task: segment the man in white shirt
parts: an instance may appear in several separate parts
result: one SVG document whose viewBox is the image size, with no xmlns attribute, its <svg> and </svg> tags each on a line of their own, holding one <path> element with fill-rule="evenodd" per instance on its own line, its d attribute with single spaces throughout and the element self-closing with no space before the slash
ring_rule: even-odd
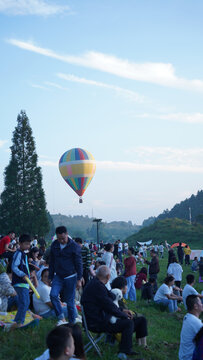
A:
<svg viewBox="0 0 203 360">
<path fill-rule="evenodd" d="M 120 240 L 119 238 L 118 243 L 118 256 L 121 263 L 122 261 L 122 257 L 123 249 L 123 245 Z"/>
<path fill-rule="evenodd" d="M 35 313 L 47 319 L 48 318 L 52 318 L 56 317 L 56 314 L 53 308 L 53 306 L 50 299 L 50 293 L 51 289 L 49 277 L 49 272 L 48 268 L 46 268 L 42 271 L 41 275 L 41 279 L 38 283 L 37 290 L 40 296 L 39 300 L 34 293 L 33 296 L 33 305 Z M 67 315 L 67 308 L 66 306 L 62 306 L 63 311 L 65 318 Z"/>
<path fill-rule="evenodd" d="M 186 303 L 188 311 L 183 320 L 183 324 L 180 337 L 179 360 L 192 360 L 194 348 L 195 348 L 195 345 L 193 341 L 194 338 L 197 333 L 203 325 L 201 320 L 199 318 L 200 315 L 203 310 L 203 306 L 200 299 L 197 295 L 189 295 L 186 300 Z"/>
<path fill-rule="evenodd" d="M 196 295 L 200 297 L 201 298 L 203 298 L 203 295 L 199 294 L 195 289 L 193 286 L 194 286 L 195 282 L 195 278 L 193 274 L 188 274 L 186 277 L 187 284 L 185 286 L 183 290 L 183 295 L 182 293 L 183 298 L 183 302 L 186 309 L 187 311 L 186 300 L 189 295 Z"/>
</svg>

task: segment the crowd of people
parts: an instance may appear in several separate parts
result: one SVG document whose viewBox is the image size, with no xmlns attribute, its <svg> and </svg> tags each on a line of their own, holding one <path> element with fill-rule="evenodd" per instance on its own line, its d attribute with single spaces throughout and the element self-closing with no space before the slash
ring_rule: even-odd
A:
<svg viewBox="0 0 203 360">
<path fill-rule="evenodd" d="M 202 321 L 198 318 L 203 310 L 202 300 L 203 294 L 198 293 L 194 287 L 195 279 L 193 272 L 199 271 L 199 282 L 202 282 L 203 258 L 198 261 L 197 257 L 192 261 L 191 272 L 186 278 L 187 283 L 182 290 L 181 284 L 183 272 L 182 263 L 185 255 L 185 265 L 190 265 L 190 248 L 181 244 L 177 247 L 177 258 L 174 249 L 167 244 L 153 245 L 142 244 L 131 248 L 126 240 L 123 244 L 119 239 L 114 243 L 105 244 L 101 241 L 99 245 L 88 243 L 80 238 L 71 238 L 65 226 L 58 226 L 56 230 L 52 243 L 48 246 L 43 238 L 32 238 L 27 234 L 22 234 L 17 238 L 13 230 L 0 239 L 0 312 L 4 312 L 17 309 L 12 329 L 23 326 L 28 309 L 41 319 L 56 318 L 57 326 L 47 336 L 47 350 L 37 360 L 51 360 L 76 358 L 85 359 L 81 328 L 78 324 L 83 321 L 79 310 L 82 305 L 89 330 L 97 333 L 106 332 L 108 341 L 113 344 L 120 333 L 118 358 L 125 359 L 138 353 L 133 348 L 133 333 L 136 334 L 137 344 L 147 349 L 147 340 L 148 330 L 146 317 L 132 312 L 127 306 L 126 299 L 136 303 L 136 290 L 140 291 L 143 301 L 150 302 L 156 306 L 160 306 L 172 313 L 181 310 L 182 302 L 188 312 L 184 318 L 180 339 L 179 360 L 203 359 L 202 343 L 203 339 Z M 166 276 L 162 285 L 158 287 L 157 277 L 160 271 L 160 260 L 168 253 L 168 266 L 166 270 Z M 38 292 L 39 296 L 29 288 L 30 280 Z M 137 264 L 143 266 L 137 273 Z M 150 253 L 151 261 L 147 260 Z"/>
</svg>

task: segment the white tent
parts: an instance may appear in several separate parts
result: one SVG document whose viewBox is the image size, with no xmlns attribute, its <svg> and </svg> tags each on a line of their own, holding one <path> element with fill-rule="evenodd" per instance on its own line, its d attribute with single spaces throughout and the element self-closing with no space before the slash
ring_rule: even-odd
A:
<svg viewBox="0 0 203 360">
<path fill-rule="evenodd" d="M 141 245 L 139 246 L 147 245 L 148 246 L 152 244 L 152 240 L 148 240 L 150 241 L 142 242 L 138 242 L 137 240 L 137 244 Z"/>
</svg>

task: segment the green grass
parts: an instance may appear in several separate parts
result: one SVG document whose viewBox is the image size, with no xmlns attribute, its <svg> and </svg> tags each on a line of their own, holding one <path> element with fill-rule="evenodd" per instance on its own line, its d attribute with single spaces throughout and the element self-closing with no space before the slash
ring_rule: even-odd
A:
<svg viewBox="0 0 203 360">
<path fill-rule="evenodd" d="M 139 357 L 148 360 L 173 360 L 178 359 L 179 340 L 183 317 L 186 312 L 182 306 L 182 313 L 169 314 L 167 310 L 164 310 L 158 306 L 152 303 L 148 304 L 140 300 L 140 292 L 137 290 L 137 303 L 128 302 L 129 308 L 146 317 L 148 321 L 148 337 L 147 339 L 149 350 L 143 350 L 136 345 L 136 339 L 133 340 L 135 350 L 139 351 L 140 355 Z M 55 326 L 56 321 L 43 320 L 38 327 L 32 329 L 22 330 L 16 330 L 10 333 L 0 332 L 0 360 L 32 360 L 41 354 L 46 348 L 45 343 L 46 333 Z M 118 348 L 117 344 L 113 347 L 103 343 L 101 347 L 105 360 L 113 360 L 118 358 L 116 356 Z M 160 260 L 160 266 L 161 270 L 158 277 L 158 284 L 160 285 L 166 275 L 167 257 L 165 253 L 165 258 Z M 183 277 L 182 286 L 185 286 L 185 278 L 188 273 L 192 273 L 190 267 L 185 267 L 183 264 Z M 203 285 L 198 283 L 198 273 L 195 273 L 196 283 L 195 287 L 199 292 L 203 290 Z M 87 360 L 92 360 L 96 358 L 94 351 L 87 354 Z M 138 266 L 138 272 L 141 267 L 142 266 Z"/>
</svg>

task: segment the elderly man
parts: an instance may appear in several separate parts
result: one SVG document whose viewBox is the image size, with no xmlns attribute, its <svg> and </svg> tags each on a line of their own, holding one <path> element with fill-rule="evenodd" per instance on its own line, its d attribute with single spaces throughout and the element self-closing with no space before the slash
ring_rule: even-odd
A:
<svg viewBox="0 0 203 360">
<path fill-rule="evenodd" d="M 183 320 L 183 324 L 180 337 L 179 360 L 192 360 L 193 354 L 194 348 L 195 350 L 195 345 L 193 341 L 194 338 L 197 333 L 203 325 L 201 320 L 199 318 L 200 315 L 203 310 L 203 306 L 200 299 L 197 295 L 189 295 L 186 300 L 186 303 L 188 311 Z"/>
<path fill-rule="evenodd" d="M 89 330 L 95 332 L 121 333 L 121 341 L 119 345 L 119 351 L 118 357 L 122 359 L 127 359 L 127 355 L 134 355 L 138 353 L 132 351 L 132 337 L 134 329 L 134 326 L 131 313 L 129 310 L 125 310 L 121 311 L 113 302 L 115 295 L 108 290 L 105 285 L 107 284 L 110 278 L 110 269 L 106 265 L 102 265 L 97 269 L 96 277 L 89 282 L 85 288 L 82 297 L 81 302 L 83 306 Z M 118 318 L 115 324 L 110 324 L 110 319 L 113 315 Z"/>
<path fill-rule="evenodd" d="M 81 288 L 82 268 L 82 264 L 81 249 L 68 235 L 66 227 L 62 226 L 56 228 L 57 239 L 52 243 L 50 253 L 49 277 L 52 281 L 52 288 L 50 294 L 51 301 L 54 309 L 59 320 L 58 325 L 66 321 L 64 315 L 59 296 L 60 293 L 63 292 L 64 300 L 67 304 L 68 319 L 70 323 L 74 323 L 77 316 L 77 313 L 75 307 L 75 292 L 76 286 Z"/>
</svg>

